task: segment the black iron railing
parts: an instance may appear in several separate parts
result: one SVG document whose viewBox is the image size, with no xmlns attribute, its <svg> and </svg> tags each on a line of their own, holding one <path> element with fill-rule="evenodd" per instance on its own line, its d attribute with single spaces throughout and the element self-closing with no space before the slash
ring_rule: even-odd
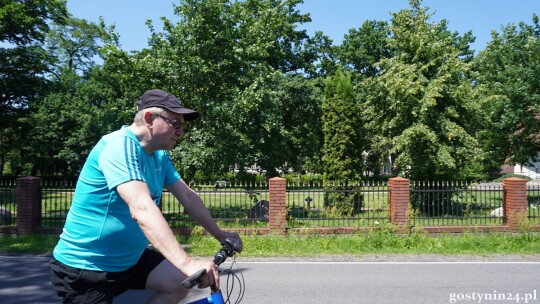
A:
<svg viewBox="0 0 540 304">
<path fill-rule="evenodd" d="M 502 212 L 503 190 L 501 183 L 446 182 L 411 182 L 411 208 L 409 216 L 413 225 L 418 226 L 465 226 L 488 225 L 501 225 L 503 216 Z"/>
<path fill-rule="evenodd" d="M 389 190 L 386 182 L 363 182 L 344 186 L 339 184 L 325 185 L 314 183 L 288 183 L 286 190 L 286 209 L 287 228 L 348 227 L 374 227 L 389 223 Z M 503 224 L 502 203 L 504 197 L 501 183 L 427 182 L 411 182 L 410 190 L 410 209 L 407 215 L 411 226 L 494 226 Z M 268 227 L 269 191 L 267 183 L 231 183 L 220 181 L 208 183 L 194 183 L 189 185 L 196 191 L 219 224 L 224 227 L 248 227 L 253 228 Z M 60 229 L 63 225 L 73 196 L 76 181 L 61 179 L 50 180 L 44 179 L 42 183 L 41 226 Z M 0 226 L 15 226 L 17 216 L 16 195 L 16 179 L 0 179 Z M 169 192 L 163 191 L 161 210 L 172 227 L 183 228 L 193 228 L 195 224 L 183 208 Z M 527 194 L 529 224 L 540 225 L 540 183 L 528 183 Z"/>
</svg>

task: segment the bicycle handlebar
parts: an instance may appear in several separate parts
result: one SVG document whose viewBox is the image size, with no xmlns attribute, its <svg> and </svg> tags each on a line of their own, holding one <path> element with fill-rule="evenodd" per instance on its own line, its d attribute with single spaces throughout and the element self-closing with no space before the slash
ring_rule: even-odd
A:
<svg viewBox="0 0 540 304">
<path fill-rule="evenodd" d="M 231 257 L 240 250 L 240 245 L 239 241 L 233 238 L 227 238 L 222 244 L 223 247 L 215 254 L 213 262 L 216 266 L 220 266 L 226 259 L 227 257 Z M 206 269 L 202 269 L 184 279 L 181 284 L 186 288 L 189 289 L 193 287 L 199 283 L 201 277 L 207 273 Z"/>
<path fill-rule="evenodd" d="M 205 269 L 200 269 L 200 270 L 191 275 L 182 281 L 181 283 L 185 288 L 189 289 L 195 286 L 199 281 L 202 276 L 206 274 L 207 270 Z"/>
</svg>

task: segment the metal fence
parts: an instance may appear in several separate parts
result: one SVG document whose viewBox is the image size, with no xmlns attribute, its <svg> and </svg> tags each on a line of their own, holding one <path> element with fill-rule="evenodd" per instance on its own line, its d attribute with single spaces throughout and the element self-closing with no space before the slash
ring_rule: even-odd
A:
<svg viewBox="0 0 540 304">
<path fill-rule="evenodd" d="M 288 184 L 286 189 L 287 227 L 292 228 L 344 227 L 372 227 L 389 223 L 389 190 L 386 182 L 364 182 L 346 186 L 313 184 Z M 503 191 L 501 183 L 426 182 L 411 182 L 411 207 L 408 214 L 411 225 L 420 227 L 425 226 L 494 226 L 503 224 L 502 209 Z M 245 183 L 209 182 L 190 185 L 199 195 L 220 226 L 225 227 L 238 227 L 263 228 L 268 227 L 268 210 L 269 192 L 267 183 Z M 41 225 L 45 227 L 62 228 L 73 197 L 76 180 L 50 180 L 42 179 Z M 4 226 L 15 225 L 17 213 L 15 192 L 16 180 L 0 179 L 0 225 Z M 179 228 L 193 228 L 195 224 L 183 208 L 169 192 L 164 191 L 162 197 L 162 212 L 172 227 Z M 529 222 L 534 225 L 540 224 L 540 183 L 529 183 L 527 193 Z M 345 198 L 351 198 L 350 211 L 339 210 L 337 202 Z"/>
<path fill-rule="evenodd" d="M 195 190 L 209 210 L 214 219 L 223 227 L 254 227 L 258 226 L 263 227 L 267 227 L 268 217 L 268 183 L 242 183 L 208 182 L 204 183 L 191 184 L 190 187 Z M 166 191 L 162 194 L 162 211 L 172 228 L 179 228 L 192 227 L 196 224 L 189 216 L 173 195 Z"/>
<path fill-rule="evenodd" d="M 16 180 L 12 179 L 0 179 L 0 225 L 6 226 L 10 226 L 15 225 L 17 212 L 16 211 L 15 194 L 16 184 Z"/>
<path fill-rule="evenodd" d="M 42 184 L 41 227 L 63 227 L 67 214 L 72 202 L 76 181 L 72 179 L 43 179 Z"/>
<path fill-rule="evenodd" d="M 501 183 L 446 182 L 411 182 L 411 208 L 409 216 L 414 226 L 458 226 L 499 225 L 503 224 L 502 204 L 503 200 L 503 188 Z"/>
<path fill-rule="evenodd" d="M 540 224 L 540 181 L 535 183 L 529 183 L 527 192 L 528 210 L 529 223 L 534 224 Z"/>
<path fill-rule="evenodd" d="M 333 185 L 309 184 L 287 184 L 286 198 L 288 214 L 288 228 L 327 227 L 365 227 L 381 225 L 388 222 L 389 190 L 386 182 L 362 182 L 364 183 L 350 184 L 345 186 L 337 184 Z M 346 210 L 338 208 L 338 203 L 348 203 Z"/>
</svg>

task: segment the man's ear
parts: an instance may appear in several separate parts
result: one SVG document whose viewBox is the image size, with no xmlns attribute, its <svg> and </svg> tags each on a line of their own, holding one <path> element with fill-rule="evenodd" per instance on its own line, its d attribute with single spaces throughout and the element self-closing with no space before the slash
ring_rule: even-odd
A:
<svg viewBox="0 0 540 304">
<path fill-rule="evenodd" d="M 150 125 L 150 127 L 153 123 L 153 116 L 154 116 L 152 112 L 148 111 L 145 111 L 143 115 L 143 119 L 146 125 Z"/>
</svg>

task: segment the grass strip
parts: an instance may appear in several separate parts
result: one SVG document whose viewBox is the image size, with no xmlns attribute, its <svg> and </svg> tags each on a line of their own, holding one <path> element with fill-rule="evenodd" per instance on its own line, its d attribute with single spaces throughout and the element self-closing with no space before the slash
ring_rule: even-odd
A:
<svg viewBox="0 0 540 304">
<path fill-rule="evenodd" d="M 365 254 L 428 254 L 461 255 L 518 254 L 540 254 L 540 234 L 527 232 L 513 234 L 505 233 L 485 233 L 443 234 L 431 235 L 419 232 L 403 235 L 385 231 L 374 231 L 374 232 L 351 235 L 327 235 L 323 236 L 315 235 L 299 235 L 277 236 L 273 235 L 257 236 L 243 236 L 244 249 L 241 256 L 250 257 L 315 257 L 325 255 L 348 255 L 359 256 Z M 43 235 L 27 235 L 25 236 L 6 236 L 0 237 L 0 254 L 51 254 L 59 236 Z M 220 247 L 216 240 L 208 236 L 194 235 L 188 238 L 184 237 L 179 238 L 180 243 L 187 245 L 187 251 L 194 256 L 213 256 Z"/>
</svg>

